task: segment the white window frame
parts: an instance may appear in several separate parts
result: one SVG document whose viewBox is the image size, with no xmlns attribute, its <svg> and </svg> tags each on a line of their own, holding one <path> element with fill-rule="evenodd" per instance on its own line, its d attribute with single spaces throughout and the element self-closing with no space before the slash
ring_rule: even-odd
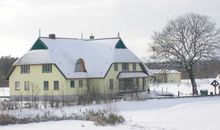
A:
<svg viewBox="0 0 220 130">
<path fill-rule="evenodd" d="M 52 71 L 52 64 L 46 64 L 42 65 L 42 73 L 51 73 Z"/>
<path fill-rule="evenodd" d="M 72 80 L 70 82 L 70 88 L 75 88 L 75 82 L 76 81 Z"/>
<path fill-rule="evenodd" d="M 30 65 L 21 65 L 20 68 L 20 73 L 23 74 L 29 74 L 30 72 Z"/>
<path fill-rule="evenodd" d="M 54 81 L 54 90 L 59 90 L 59 81 L 55 80 L 57 81 Z"/>
<path fill-rule="evenodd" d="M 122 63 L 122 71 L 129 71 L 129 64 L 127 63 Z"/>
<path fill-rule="evenodd" d="M 15 91 L 20 91 L 20 82 L 19 81 L 15 81 Z"/>
<path fill-rule="evenodd" d="M 24 81 L 24 91 L 29 91 L 30 89 L 30 82 L 28 81 Z"/>
<path fill-rule="evenodd" d="M 114 90 L 114 80 L 113 79 L 109 79 L 109 86 L 110 90 Z"/>
<path fill-rule="evenodd" d="M 79 80 L 79 87 L 83 87 L 83 80 Z"/>
<path fill-rule="evenodd" d="M 43 84 L 44 89 L 43 87 L 44 91 L 48 91 L 49 89 L 49 81 L 44 81 Z M 48 89 L 45 89 L 46 88 Z"/>
<path fill-rule="evenodd" d="M 133 63 L 132 66 L 133 71 L 137 71 L 137 64 L 135 63 Z"/>
</svg>

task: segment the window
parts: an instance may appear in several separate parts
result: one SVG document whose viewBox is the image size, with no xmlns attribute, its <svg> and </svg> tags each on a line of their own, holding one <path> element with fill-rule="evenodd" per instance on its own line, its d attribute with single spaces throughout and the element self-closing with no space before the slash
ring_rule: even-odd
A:
<svg viewBox="0 0 220 130">
<path fill-rule="evenodd" d="M 133 71 L 136 71 L 136 63 L 133 63 L 132 65 Z"/>
<path fill-rule="evenodd" d="M 81 58 L 77 60 L 75 67 L 75 72 L 87 72 L 85 66 L 83 59 L 82 60 Z"/>
<path fill-rule="evenodd" d="M 118 64 L 116 62 L 114 65 L 114 71 L 118 71 Z"/>
<path fill-rule="evenodd" d="M 59 90 L 59 81 L 54 81 L 54 90 Z"/>
<path fill-rule="evenodd" d="M 24 97 L 24 100 L 27 101 L 31 101 L 31 98 L 29 97 Z"/>
<path fill-rule="evenodd" d="M 129 68 L 128 63 L 122 63 L 122 71 L 129 71 Z"/>
<path fill-rule="evenodd" d="M 136 85 L 138 88 L 139 84 L 139 78 L 136 78 Z"/>
<path fill-rule="evenodd" d="M 24 89 L 25 91 L 29 91 L 29 81 L 24 81 Z"/>
<path fill-rule="evenodd" d="M 113 79 L 109 79 L 109 82 L 110 90 L 113 90 Z"/>
<path fill-rule="evenodd" d="M 83 87 L 83 80 L 79 80 L 79 87 Z"/>
<path fill-rule="evenodd" d="M 143 82 L 143 90 L 145 90 L 146 83 L 146 79 L 144 78 L 142 78 Z"/>
<path fill-rule="evenodd" d="M 45 91 L 49 90 L 49 82 L 48 81 L 44 81 L 44 91 Z"/>
<path fill-rule="evenodd" d="M 70 86 L 71 88 L 75 88 L 75 83 L 73 79 L 71 82 L 70 80 Z"/>
<path fill-rule="evenodd" d="M 19 81 L 15 81 L 15 91 L 19 91 L 20 89 L 20 82 Z"/>
<path fill-rule="evenodd" d="M 51 73 L 52 71 L 52 65 L 50 64 L 44 64 L 46 65 L 42 65 L 42 72 L 45 73 Z"/>
<path fill-rule="evenodd" d="M 20 73 L 22 74 L 26 74 L 30 73 L 30 66 L 28 65 L 21 65 L 20 68 Z"/>
</svg>

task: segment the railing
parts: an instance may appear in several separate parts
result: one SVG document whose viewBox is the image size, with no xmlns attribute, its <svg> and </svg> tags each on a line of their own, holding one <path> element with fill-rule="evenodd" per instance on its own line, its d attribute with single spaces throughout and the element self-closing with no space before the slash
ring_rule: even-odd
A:
<svg viewBox="0 0 220 130">
<path fill-rule="evenodd" d="M 10 96 L 0 96 L 0 100 L 2 98 L 10 98 Z"/>
</svg>

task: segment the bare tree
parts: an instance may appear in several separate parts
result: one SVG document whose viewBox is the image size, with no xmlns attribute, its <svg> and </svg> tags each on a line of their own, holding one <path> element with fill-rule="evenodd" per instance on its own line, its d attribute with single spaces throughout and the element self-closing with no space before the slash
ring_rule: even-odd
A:
<svg viewBox="0 0 220 130">
<path fill-rule="evenodd" d="M 39 87 L 32 83 L 31 86 L 31 99 L 32 107 L 35 106 L 33 107 L 37 107 L 37 103 L 36 103 L 38 96 L 38 95 L 40 91 Z"/>
<path fill-rule="evenodd" d="M 220 35 L 220 29 L 217 29 L 215 22 L 211 21 L 209 17 L 197 14 L 191 13 L 186 15 L 179 17 L 173 20 L 170 20 L 163 30 L 163 31 L 159 32 L 155 32 L 152 38 L 153 42 L 151 48 L 153 52 L 152 58 L 155 58 L 166 61 L 179 61 L 184 67 L 190 78 L 192 86 L 192 92 L 194 96 L 198 94 L 193 67 L 196 62 L 204 60 L 213 59 L 215 55 L 216 49 L 218 47 L 217 43 L 219 43 Z"/>
</svg>

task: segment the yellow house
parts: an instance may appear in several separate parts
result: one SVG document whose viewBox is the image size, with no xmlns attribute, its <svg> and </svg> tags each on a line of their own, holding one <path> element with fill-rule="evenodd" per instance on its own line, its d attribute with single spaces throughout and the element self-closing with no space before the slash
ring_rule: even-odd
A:
<svg viewBox="0 0 220 130">
<path fill-rule="evenodd" d="M 28 52 L 27 52 L 13 64 L 13 68 L 9 75 L 8 75 L 10 91 L 10 99 L 15 101 L 24 100 L 26 101 L 31 100 L 39 100 L 39 101 L 52 98 L 57 100 L 65 99 L 67 101 L 75 100 L 82 94 L 92 90 L 100 94 L 122 94 L 130 92 L 144 91 L 149 87 L 147 82 L 148 74 L 146 66 L 142 62 L 141 60 L 130 51 L 119 37 L 113 38 L 109 38 L 95 39 L 92 37 L 89 39 L 61 38 L 57 38 L 54 34 L 50 34 L 49 37 L 39 37 Z"/>
<path fill-rule="evenodd" d="M 152 74 L 151 74 L 154 79 L 153 78 L 153 82 L 162 83 L 180 83 L 181 81 L 181 72 L 180 72 L 176 70 L 171 70 L 164 69 L 160 70 L 150 70 Z"/>
</svg>

